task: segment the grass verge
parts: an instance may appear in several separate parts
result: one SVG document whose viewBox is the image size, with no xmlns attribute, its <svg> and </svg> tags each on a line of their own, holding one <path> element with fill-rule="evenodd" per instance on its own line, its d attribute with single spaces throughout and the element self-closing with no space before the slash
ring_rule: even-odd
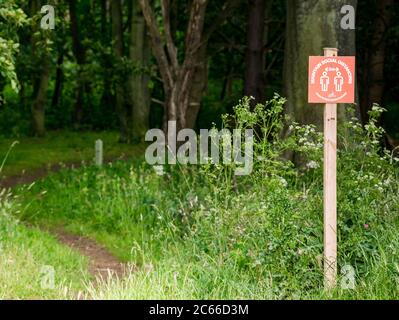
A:
<svg viewBox="0 0 399 320">
<path fill-rule="evenodd" d="M 3 193 L 0 210 L 0 299 L 75 299 L 79 297 L 79 292 L 82 293 L 85 287 L 84 283 L 90 279 L 87 269 L 87 261 L 81 256 L 69 249 L 59 244 L 57 240 L 52 236 L 35 228 L 26 227 L 19 222 L 11 215 L 19 210 L 15 205 L 16 201 Z"/>
<path fill-rule="evenodd" d="M 120 157 L 127 158 L 133 158 L 143 153 L 143 146 L 134 146 L 118 143 L 118 132 L 82 132 L 60 131 L 54 131 L 48 133 L 45 138 L 25 137 L 18 139 L 0 139 L 0 158 L 4 158 L 11 145 L 16 141 L 18 142 L 9 154 L 8 158 L 3 168 L 2 175 L 7 176 L 19 175 L 25 172 L 29 173 L 37 169 L 45 168 L 49 165 L 61 163 L 79 162 L 83 161 L 88 162 L 92 162 L 94 158 L 94 147 L 96 139 L 102 139 L 104 143 L 104 155 L 105 159 L 112 159 Z"/>
<path fill-rule="evenodd" d="M 311 126 L 290 125 L 291 136 L 280 140 L 279 134 L 283 125 L 281 114 L 284 101 L 278 97 L 269 106 L 258 106 L 252 112 L 246 99 L 236 110 L 235 124 L 242 128 L 257 126 L 263 129 L 254 146 L 255 159 L 252 173 L 247 176 L 234 176 L 234 165 L 176 166 L 164 166 L 162 176 L 143 162 L 131 163 L 121 162 L 99 168 L 92 166 L 61 172 L 31 186 L 19 189 L 21 209 L 18 216 L 34 224 L 55 226 L 61 224 L 71 231 L 95 238 L 123 260 L 134 262 L 140 268 L 125 279 L 103 283 L 100 287 L 87 286 L 90 298 L 195 299 L 397 299 L 399 295 L 399 239 L 396 234 L 399 227 L 399 181 L 398 160 L 378 146 L 382 131 L 376 126 L 377 118 L 371 113 L 371 123 L 363 129 L 359 123 L 350 123 L 341 133 L 338 166 L 338 284 L 335 290 L 325 293 L 323 283 L 322 136 Z M 282 160 L 281 155 L 287 149 L 301 156 L 303 166 L 295 167 L 290 161 Z"/>
</svg>

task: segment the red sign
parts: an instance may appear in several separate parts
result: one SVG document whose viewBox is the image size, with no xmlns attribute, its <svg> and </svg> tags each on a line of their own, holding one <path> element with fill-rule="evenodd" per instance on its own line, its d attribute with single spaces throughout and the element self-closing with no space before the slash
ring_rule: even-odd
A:
<svg viewBox="0 0 399 320">
<path fill-rule="evenodd" d="M 333 56 L 329 57 L 323 56 L 310 56 L 309 61 L 308 99 L 308 103 L 354 103 L 355 101 L 354 87 L 355 79 L 355 57 L 351 56 Z"/>
</svg>

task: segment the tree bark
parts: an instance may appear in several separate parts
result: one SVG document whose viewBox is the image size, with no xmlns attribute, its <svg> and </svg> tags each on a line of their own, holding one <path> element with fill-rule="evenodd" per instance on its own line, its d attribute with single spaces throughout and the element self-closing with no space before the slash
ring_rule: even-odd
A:
<svg viewBox="0 0 399 320">
<path fill-rule="evenodd" d="M 186 116 L 186 128 L 194 128 L 195 126 L 199 111 L 200 111 L 202 98 L 207 88 L 208 76 L 208 64 L 207 47 L 207 43 L 203 44 L 197 52 L 197 56 L 196 58 L 197 62 L 195 70 L 189 99 L 189 104 Z"/>
<path fill-rule="evenodd" d="M 45 126 L 45 107 L 47 100 L 47 91 L 49 82 L 50 74 L 50 58 L 47 53 L 46 48 L 42 53 L 38 54 L 37 41 L 37 35 L 32 37 L 32 54 L 34 58 L 37 62 L 40 67 L 35 73 L 33 80 L 33 102 L 31 106 L 32 122 L 32 127 L 34 135 L 41 137 L 45 135 L 46 131 Z M 36 14 L 40 9 L 40 0 L 32 0 L 30 8 L 32 16 Z M 34 28 L 33 32 L 37 32 L 37 28 Z"/>
<path fill-rule="evenodd" d="M 112 25 L 113 45 L 113 51 L 116 63 L 121 63 L 123 56 L 123 40 L 122 17 L 122 7 L 121 0 L 113 0 L 111 4 Z M 120 124 L 120 142 L 128 142 L 127 121 L 127 115 L 125 101 L 123 80 L 119 76 L 115 84 L 115 98 L 116 112 L 117 112 Z"/>
<path fill-rule="evenodd" d="M 245 66 L 244 95 L 255 97 L 251 102 L 254 105 L 259 102 L 263 102 L 264 98 L 265 85 L 264 80 L 264 63 L 265 57 L 263 48 L 264 46 L 265 16 L 266 0 L 249 0 L 249 11 L 247 25 L 247 44 Z"/>
<path fill-rule="evenodd" d="M 132 7 L 132 11 L 130 37 L 130 46 L 129 51 L 130 59 L 135 65 L 135 69 L 129 79 L 130 103 L 131 112 L 130 113 L 129 139 L 131 143 L 138 143 L 144 140 L 145 135 L 149 127 L 150 98 L 149 81 L 149 70 L 148 72 L 150 55 L 149 44 L 147 38 L 145 21 L 140 8 L 137 2 L 133 0 Z"/>
<path fill-rule="evenodd" d="M 62 89 L 63 85 L 64 75 L 62 68 L 63 63 L 64 59 L 64 52 L 60 51 L 57 60 L 56 77 L 55 82 L 54 89 L 51 106 L 54 107 L 58 106 L 60 98 L 62 94 Z"/>
<path fill-rule="evenodd" d="M 177 49 L 171 33 L 170 16 L 170 0 L 161 0 L 164 30 L 164 39 L 160 34 L 153 11 L 151 8 L 148 0 L 139 0 L 147 26 L 148 26 L 154 54 L 158 64 L 164 87 L 165 97 L 165 106 L 164 129 L 166 132 L 167 126 L 167 121 L 176 121 L 177 131 L 186 127 L 186 116 L 190 101 L 190 95 L 196 67 L 198 64 L 198 58 L 197 51 L 201 46 L 205 15 L 208 0 L 193 0 L 191 4 L 189 20 L 186 34 L 184 59 L 181 65 L 178 61 L 177 54 Z M 165 43 L 166 50 L 163 43 Z"/>
<path fill-rule="evenodd" d="M 112 63 L 109 58 L 106 52 L 102 52 L 101 57 L 101 62 L 104 68 L 103 75 L 103 88 L 101 100 L 101 104 L 105 109 L 114 104 L 112 95 L 111 90 L 111 80 L 109 76 L 109 73 L 112 68 Z M 101 45 L 105 48 L 110 44 L 111 38 L 109 35 L 109 13 L 108 0 L 101 0 L 101 35 L 102 33 L 101 40 Z"/>
<path fill-rule="evenodd" d="M 341 6 L 349 4 L 356 8 L 357 0 L 289 0 L 287 3 L 287 14 L 286 37 L 284 65 L 284 86 L 285 96 L 287 97 L 286 112 L 292 116 L 298 122 L 302 124 L 314 124 L 321 132 L 323 127 L 323 109 L 322 105 L 307 104 L 308 62 L 308 56 L 318 56 L 323 55 L 323 47 L 335 47 L 339 49 L 339 55 L 349 55 L 355 53 L 355 43 L 354 30 L 343 30 L 340 26 L 341 16 L 340 12 Z M 344 107 L 338 108 L 338 118 L 342 120 L 346 117 Z"/>
<path fill-rule="evenodd" d="M 368 123 L 368 112 L 371 108 L 373 103 L 381 104 L 383 97 L 385 84 L 384 77 L 385 54 L 386 42 L 386 34 L 389 27 L 392 15 L 394 0 L 381 0 L 377 2 L 377 13 L 374 24 L 374 31 L 370 43 L 370 48 L 368 51 L 368 58 L 366 62 L 366 66 L 364 71 L 365 75 L 362 88 L 361 113 L 363 123 Z"/>
<path fill-rule="evenodd" d="M 165 97 L 164 110 L 164 130 L 166 133 L 168 121 L 176 121 L 177 130 L 188 127 L 194 126 L 196 117 L 200 106 L 200 101 L 203 91 L 206 86 L 206 80 L 203 75 L 207 72 L 207 66 L 206 49 L 209 38 L 212 33 L 227 17 L 241 0 L 234 0 L 226 1 L 217 19 L 205 33 L 204 30 L 204 24 L 206 9 L 208 4 L 208 0 L 195 0 L 191 1 L 190 11 L 188 25 L 186 33 L 184 57 L 181 63 L 178 59 L 177 49 L 171 29 L 171 17 L 170 19 L 171 5 L 170 0 L 162 0 L 161 2 L 163 21 L 163 34 L 160 33 L 154 13 L 149 3 L 149 0 L 139 0 L 146 23 L 150 34 L 152 49 L 157 62 L 159 71 L 162 79 Z"/>
<path fill-rule="evenodd" d="M 71 29 L 72 39 L 73 52 L 77 63 L 79 68 L 78 74 L 77 89 L 77 94 L 75 102 L 74 111 L 74 116 L 75 128 L 78 128 L 82 122 L 83 114 L 84 94 L 86 90 L 86 81 L 84 76 L 82 76 L 82 70 L 84 66 L 86 59 L 86 54 L 85 49 L 82 43 L 80 35 L 80 25 L 78 20 L 76 4 L 76 0 L 69 0 L 70 25 Z"/>
<path fill-rule="evenodd" d="M 33 131 L 35 135 L 40 137 L 44 136 L 46 132 L 45 127 L 45 107 L 47 100 L 47 92 L 50 75 L 50 67 L 48 61 L 43 61 L 44 64 L 42 66 L 40 79 L 39 80 L 35 87 L 34 94 L 34 100 L 32 106 L 32 117 Z"/>
</svg>

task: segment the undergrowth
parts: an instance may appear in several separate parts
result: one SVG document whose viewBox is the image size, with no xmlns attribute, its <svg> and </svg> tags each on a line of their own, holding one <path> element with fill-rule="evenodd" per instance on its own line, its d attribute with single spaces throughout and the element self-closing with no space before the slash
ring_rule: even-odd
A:
<svg viewBox="0 0 399 320">
<path fill-rule="evenodd" d="M 121 162 L 99 168 L 92 166 L 61 172 L 33 185 L 19 189 L 21 206 L 20 218 L 39 225 L 63 225 L 71 231 L 96 238 L 123 260 L 134 262 L 140 268 L 125 279 L 103 283 L 103 286 L 87 287 L 89 298 L 113 298 L 153 299 L 159 298 L 216 299 L 309 299 L 324 298 L 357 299 L 390 299 L 399 297 L 399 245 L 398 160 L 391 152 L 381 149 L 379 141 L 384 131 L 376 125 L 383 109 L 375 105 L 370 114 L 370 123 L 363 128 L 353 117 L 340 128 L 338 152 L 338 264 L 340 273 L 337 289 L 331 292 L 324 292 L 322 262 L 323 244 L 322 135 L 312 125 L 304 126 L 293 122 L 283 116 L 284 99 L 277 96 L 265 105 L 259 105 L 251 112 L 248 99 L 244 98 L 235 109 L 235 116 L 222 118 L 225 128 L 255 128 L 254 163 L 252 174 L 245 176 L 234 176 L 235 165 L 165 166 L 162 175 L 141 160 L 133 164 Z M 354 272 L 354 282 L 348 287 L 347 271 Z M 295 154 L 296 166 L 289 159 Z"/>
</svg>

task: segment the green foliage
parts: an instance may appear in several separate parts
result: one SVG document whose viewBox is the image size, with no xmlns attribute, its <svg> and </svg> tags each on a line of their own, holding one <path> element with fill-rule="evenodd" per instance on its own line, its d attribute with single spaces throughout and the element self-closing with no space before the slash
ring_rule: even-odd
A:
<svg viewBox="0 0 399 320">
<path fill-rule="evenodd" d="M 3 188 L 0 194 L 1 199 L 0 206 L 0 299 L 76 299 L 78 295 L 84 288 L 84 281 L 90 280 L 87 271 L 87 261 L 76 253 L 60 245 L 54 237 L 37 229 L 24 227 L 13 215 L 21 209 L 18 205 L 16 199 Z M 54 289 L 41 286 L 43 275 L 41 271 L 44 266 L 52 266 L 55 271 Z"/>
<path fill-rule="evenodd" d="M 15 110 L 15 101 L 12 94 L 10 94 L 10 91 L 15 92 L 10 86 L 5 88 L 4 93 L 4 99 L 6 102 L 3 107 L 0 113 L 0 132 L 5 136 L 17 138 L 23 136 L 27 135 L 29 131 L 31 123 L 29 119 L 23 116 L 23 114 Z"/>
<path fill-rule="evenodd" d="M 19 89 L 19 85 L 15 67 L 15 57 L 18 51 L 19 47 L 17 32 L 17 30 L 26 24 L 27 18 L 23 11 L 17 7 L 14 0 L 2 0 L 0 11 L 0 73 L 1 77 L 10 83 L 13 90 L 18 91 Z"/>
<path fill-rule="evenodd" d="M 340 286 L 328 296 L 323 289 L 322 252 L 323 248 L 322 163 L 321 135 L 311 126 L 300 126 L 282 117 L 284 99 L 276 95 L 273 100 L 250 111 L 248 98 L 244 98 L 235 109 L 234 127 L 244 128 L 257 127 L 254 170 L 249 176 L 233 176 L 234 166 L 225 165 L 193 167 L 187 166 L 164 167 L 165 174 L 161 177 L 148 165 L 118 163 L 102 168 L 88 167 L 59 174 L 20 192 L 25 196 L 20 216 L 34 223 L 55 225 L 62 224 L 74 232 L 88 234 L 100 241 L 122 259 L 132 261 L 139 266 L 139 271 L 133 273 L 126 279 L 88 288 L 89 296 L 96 298 L 256 298 L 288 299 L 297 298 L 397 298 L 399 243 L 396 235 L 399 224 L 399 202 L 396 195 L 399 185 L 397 159 L 380 149 L 376 143 L 383 131 L 376 125 L 382 109 L 376 106 L 370 114 L 371 120 L 365 129 L 355 122 L 345 124 L 340 139 L 338 170 L 339 187 L 338 206 L 339 268 L 349 265 L 354 268 L 356 277 L 356 290 L 344 290 Z M 308 161 L 302 169 L 296 169 L 291 162 L 282 157 L 285 152 L 293 149 Z M 231 117 L 224 117 L 225 126 L 232 125 Z M 287 133 L 284 137 L 278 134 L 283 127 L 287 127 Z"/>
<path fill-rule="evenodd" d="M 42 170 L 46 170 L 48 166 L 60 164 L 65 165 L 69 163 L 92 162 L 94 157 L 94 142 L 98 139 L 102 139 L 104 143 L 104 155 L 105 159 L 115 159 L 121 157 L 132 158 L 142 153 L 143 147 L 141 144 L 134 147 L 118 143 L 118 132 L 81 132 L 59 131 L 56 132 L 51 132 L 44 138 L 19 137 L 17 141 L 21 142 L 14 148 L 4 166 L 2 174 L 6 176 L 20 175 L 26 172 L 34 172 Z M 5 138 L 0 138 L 0 158 L 5 155 L 15 139 Z M 12 114 L 12 110 L 10 110 L 10 117 Z"/>
</svg>

